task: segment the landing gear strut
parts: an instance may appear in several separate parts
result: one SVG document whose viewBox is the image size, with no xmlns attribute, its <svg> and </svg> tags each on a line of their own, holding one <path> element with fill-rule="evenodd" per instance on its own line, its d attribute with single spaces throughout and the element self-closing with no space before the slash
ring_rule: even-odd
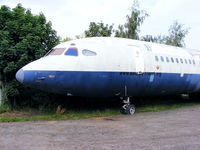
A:
<svg viewBox="0 0 200 150">
<path fill-rule="evenodd" d="M 123 97 L 123 105 L 121 109 L 121 113 L 126 114 L 133 115 L 135 112 L 135 106 L 130 103 L 130 97 L 126 97 L 125 100 Z"/>
</svg>

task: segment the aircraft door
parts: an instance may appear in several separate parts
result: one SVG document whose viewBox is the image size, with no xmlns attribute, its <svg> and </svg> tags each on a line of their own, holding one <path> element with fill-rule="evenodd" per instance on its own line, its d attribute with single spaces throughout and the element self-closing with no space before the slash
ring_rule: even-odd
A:
<svg viewBox="0 0 200 150">
<path fill-rule="evenodd" d="M 135 58 L 134 56 L 135 60 L 135 65 L 136 73 L 141 74 L 144 72 L 144 57 L 141 49 L 139 48 L 135 48 L 135 52 L 134 50 L 135 54 Z"/>
</svg>

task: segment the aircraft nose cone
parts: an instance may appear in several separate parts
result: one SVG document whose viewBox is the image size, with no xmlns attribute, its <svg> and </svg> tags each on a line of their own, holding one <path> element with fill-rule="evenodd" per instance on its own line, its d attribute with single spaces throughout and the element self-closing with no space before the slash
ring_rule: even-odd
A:
<svg viewBox="0 0 200 150">
<path fill-rule="evenodd" d="M 23 69 L 19 69 L 21 70 L 18 70 L 16 74 L 16 78 L 19 82 L 23 83 L 24 77 L 24 73 Z"/>
</svg>

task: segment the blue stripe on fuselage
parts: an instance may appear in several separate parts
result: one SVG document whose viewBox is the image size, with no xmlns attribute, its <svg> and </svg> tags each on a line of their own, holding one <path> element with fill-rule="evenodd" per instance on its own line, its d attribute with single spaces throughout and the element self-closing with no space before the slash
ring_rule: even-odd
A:
<svg viewBox="0 0 200 150">
<path fill-rule="evenodd" d="M 127 88 L 127 94 L 130 96 L 147 96 L 165 94 L 173 94 L 193 92 L 199 90 L 200 90 L 200 74 L 185 74 L 182 78 L 180 74 L 170 73 L 144 73 L 142 74 L 122 72 L 101 72 L 79 71 L 24 71 L 24 84 L 38 88 L 47 91 L 56 93 L 71 94 L 75 96 L 90 96 L 88 97 L 96 96 L 103 97 L 119 95 L 124 95 L 125 91 L 125 85 Z"/>
</svg>

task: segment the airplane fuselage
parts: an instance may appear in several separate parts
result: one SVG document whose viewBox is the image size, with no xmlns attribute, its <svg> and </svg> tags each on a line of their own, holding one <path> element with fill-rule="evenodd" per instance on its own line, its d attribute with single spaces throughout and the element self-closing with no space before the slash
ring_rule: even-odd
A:
<svg viewBox="0 0 200 150">
<path fill-rule="evenodd" d="M 200 51 L 195 50 L 191 50 L 158 44 L 127 39 L 103 37 L 96 38 L 89 38 L 71 41 L 59 44 L 49 53 L 46 56 L 28 64 L 18 71 L 16 75 L 17 79 L 24 84 L 50 92 L 56 93 L 60 93 L 72 96 L 101 97 L 128 96 L 136 97 L 141 96 L 147 96 L 188 93 L 200 91 Z"/>
</svg>

